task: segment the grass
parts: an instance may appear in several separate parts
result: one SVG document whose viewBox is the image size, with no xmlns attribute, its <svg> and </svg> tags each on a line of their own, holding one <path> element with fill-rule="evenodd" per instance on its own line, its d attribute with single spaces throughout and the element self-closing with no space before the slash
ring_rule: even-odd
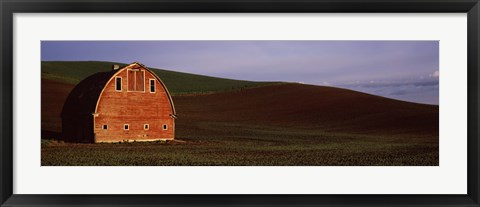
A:
<svg viewBox="0 0 480 207">
<path fill-rule="evenodd" d="M 246 166 L 391 166 L 418 165 L 423 166 L 438 165 L 438 140 L 437 136 L 401 135 L 369 135 L 325 132 L 318 129 L 307 130 L 303 129 L 240 125 L 236 124 L 214 123 L 184 123 L 177 126 L 177 139 L 184 141 L 186 143 L 170 142 L 145 142 L 110 144 L 78 144 L 41 141 L 46 144 L 42 146 L 42 165 L 51 165 L 114 166 L 118 165 L 137 166 Z"/>
<path fill-rule="evenodd" d="M 276 84 L 280 84 L 280 82 L 260 82 L 239 80 L 227 79 L 179 72 L 161 69 L 149 68 L 158 75 L 167 86 L 172 95 L 195 94 L 199 94 L 229 91 Z M 87 77 L 98 72 L 110 71 L 113 64 L 117 64 L 121 66 L 127 65 L 123 63 L 92 61 L 42 61 L 41 68 L 42 79 L 52 80 L 72 84 L 76 84 Z"/>
</svg>

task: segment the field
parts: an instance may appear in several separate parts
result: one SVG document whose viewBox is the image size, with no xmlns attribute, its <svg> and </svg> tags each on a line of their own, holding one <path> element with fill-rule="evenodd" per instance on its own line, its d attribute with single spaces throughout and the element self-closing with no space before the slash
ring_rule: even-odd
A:
<svg viewBox="0 0 480 207">
<path fill-rule="evenodd" d="M 105 144 L 83 144 L 65 143 L 55 140 L 61 130 L 59 114 L 65 98 L 74 85 L 68 81 L 60 81 L 54 77 L 74 80 L 76 76 L 64 69 L 57 73 L 52 68 L 46 76 L 42 66 L 42 165 L 145 165 L 149 166 L 180 165 L 196 166 L 200 165 L 245 166 L 362 166 L 368 165 L 393 166 L 405 165 L 416 166 L 439 165 L 438 116 L 438 106 L 410 103 L 337 88 L 288 83 L 248 82 L 224 79 L 219 79 L 214 88 L 189 86 L 178 87 L 180 81 L 190 80 L 199 85 L 207 85 L 211 82 L 215 83 L 215 78 L 190 74 L 177 74 L 160 76 L 170 89 L 176 91 L 173 97 L 178 116 L 176 123 L 176 142 L 125 143 Z M 101 63 L 111 67 L 111 63 Z M 205 82 L 199 81 L 205 77 Z M 170 81 L 177 83 L 169 85 Z"/>
<path fill-rule="evenodd" d="M 375 136 L 327 133 L 323 131 L 260 127 L 240 125 L 232 126 L 218 124 L 204 123 L 191 131 L 205 131 L 201 134 L 188 132 L 179 133 L 177 138 L 187 142 L 183 143 L 174 142 L 170 143 L 155 142 L 151 143 L 87 144 L 75 144 L 46 141 L 42 147 L 42 165 L 136 165 L 159 166 L 167 165 L 180 166 L 184 165 L 191 166 L 213 165 L 232 166 L 334 166 L 352 165 L 361 166 L 378 165 L 382 166 L 397 165 L 438 165 L 438 138 L 431 136 L 424 137 L 404 136 Z M 178 133 L 185 127 L 179 126 Z M 248 130 L 243 129 L 248 126 Z"/>
</svg>

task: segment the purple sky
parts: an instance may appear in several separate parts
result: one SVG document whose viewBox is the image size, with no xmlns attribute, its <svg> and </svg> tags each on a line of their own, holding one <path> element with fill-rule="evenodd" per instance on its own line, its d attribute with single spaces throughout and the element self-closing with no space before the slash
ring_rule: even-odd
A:
<svg viewBox="0 0 480 207">
<path fill-rule="evenodd" d="M 421 103 L 438 104 L 439 91 L 438 87 L 439 63 L 439 41 L 42 41 L 41 48 L 42 61 L 49 61 L 59 60 L 68 61 L 85 61 L 90 60 L 129 63 L 137 61 L 151 67 L 226 78 L 259 81 L 277 81 L 300 82 L 309 84 L 334 86 L 341 87 L 397 99 Z"/>
</svg>

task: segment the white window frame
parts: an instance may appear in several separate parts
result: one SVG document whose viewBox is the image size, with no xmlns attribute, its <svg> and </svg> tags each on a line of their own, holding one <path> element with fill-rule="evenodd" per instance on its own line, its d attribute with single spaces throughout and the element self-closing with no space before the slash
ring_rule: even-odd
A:
<svg viewBox="0 0 480 207">
<path fill-rule="evenodd" d="M 107 124 L 103 124 L 102 127 L 103 130 L 108 130 L 108 125 Z M 106 125 L 106 129 L 105 127 Z"/>
<path fill-rule="evenodd" d="M 156 79 L 149 79 L 149 92 L 151 93 L 156 93 Z M 151 81 L 153 80 L 154 91 L 153 92 L 151 91 L 152 83 L 151 85 L 152 82 Z"/>
<path fill-rule="evenodd" d="M 115 91 L 120 92 L 122 92 L 123 86 L 123 80 L 121 76 L 116 76 L 115 79 Z M 120 79 L 120 90 L 117 89 L 117 79 Z"/>
<path fill-rule="evenodd" d="M 129 124 L 124 124 L 124 128 L 122 128 L 126 131 L 130 129 Z M 125 128 L 126 127 L 128 128 Z"/>
<path fill-rule="evenodd" d="M 162 129 L 164 130 L 168 130 L 168 125 L 167 124 L 163 124 Z"/>
<path fill-rule="evenodd" d="M 144 124 L 144 130 L 149 130 L 149 124 Z"/>
</svg>

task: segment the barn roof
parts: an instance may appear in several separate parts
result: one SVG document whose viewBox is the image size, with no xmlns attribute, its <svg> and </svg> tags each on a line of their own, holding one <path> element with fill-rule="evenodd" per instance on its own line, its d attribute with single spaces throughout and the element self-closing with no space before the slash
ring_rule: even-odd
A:
<svg viewBox="0 0 480 207">
<path fill-rule="evenodd" d="M 86 78 L 76 85 L 67 98 L 64 104 L 61 114 L 62 117 L 71 117 L 88 116 L 92 116 L 96 111 L 98 100 L 104 89 L 106 85 L 116 74 L 133 65 L 137 65 L 142 67 L 153 74 L 161 84 L 161 86 L 165 89 L 172 108 L 173 113 L 172 116 L 175 117 L 175 111 L 172 99 L 165 85 L 157 75 L 142 64 L 135 62 L 122 68 L 115 70 L 104 72 L 99 72 L 92 75 Z"/>
</svg>

